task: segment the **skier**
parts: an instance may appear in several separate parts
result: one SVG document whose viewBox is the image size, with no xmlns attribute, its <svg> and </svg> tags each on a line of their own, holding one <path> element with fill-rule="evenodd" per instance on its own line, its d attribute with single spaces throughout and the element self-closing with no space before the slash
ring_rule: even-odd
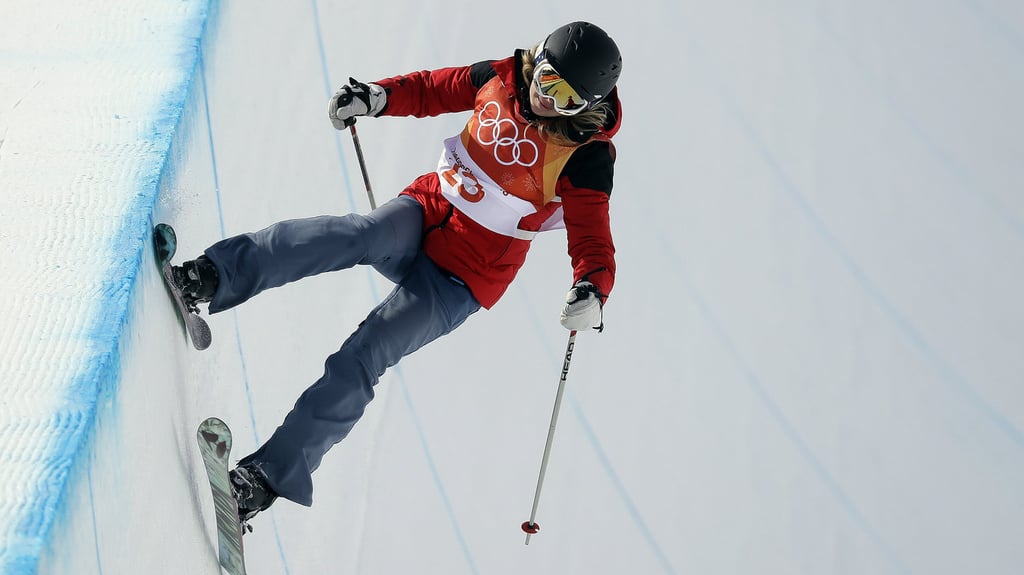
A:
<svg viewBox="0 0 1024 575">
<path fill-rule="evenodd" d="M 615 271 L 614 248 L 608 224 L 615 152 L 610 140 L 619 128 L 621 110 L 615 86 L 621 70 L 621 56 L 615 43 L 600 27 L 584 21 L 561 26 L 533 49 L 517 49 L 512 57 L 460 67 L 418 72 L 365 84 L 351 79 L 329 101 L 329 117 L 336 129 L 344 130 L 359 116 L 428 116 L 473 110 L 463 132 L 446 140 L 437 169 L 418 178 L 396 198 L 365 215 L 327 216 L 280 222 L 264 230 L 219 241 L 198 258 L 173 268 L 174 278 L 191 305 L 208 302 L 210 314 L 227 310 L 268 289 L 316 274 L 367 264 L 397 285 L 326 362 L 324 375 L 303 393 L 277 430 L 257 451 L 242 459 L 230 475 L 243 523 L 271 505 L 278 496 L 306 506 L 312 505 L 312 474 L 329 448 L 346 437 L 373 397 L 379 377 L 403 357 L 456 328 L 481 307 L 490 308 L 498 301 L 520 268 L 536 233 L 565 227 L 574 280 L 559 320 L 569 330 L 603 329 L 603 305 L 612 289 Z"/>
</svg>

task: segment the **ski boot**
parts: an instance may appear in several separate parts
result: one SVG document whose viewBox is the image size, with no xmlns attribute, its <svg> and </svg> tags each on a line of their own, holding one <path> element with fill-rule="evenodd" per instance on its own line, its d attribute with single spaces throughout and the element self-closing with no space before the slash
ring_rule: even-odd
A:
<svg viewBox="0 0 1024 575">
<path fill-rule="evenodd" d="M 193 313 L 198 314 L 198 303 L 208 303 L 212 300 L 217 288 L 219 277 L 218 271 L 210 259 L 203 255 L 194 260 L 188 261 L 179 266 L 171 266 L 173 280 L 176 286 L 181 290 L 186 307 Z"/>
<path fill-rule="evenodd" d="M 239 517 L 243 527 L 251 533 L 252 529 L 247 522 L 258 513 L 267 509 L 274 503 L 278 496 L 267 484 L 265 474 L 254 464 L 250 463 L 241 465 L 230 471 L 229 476 L 233 493 L 237 502 Z"/>
</svg>

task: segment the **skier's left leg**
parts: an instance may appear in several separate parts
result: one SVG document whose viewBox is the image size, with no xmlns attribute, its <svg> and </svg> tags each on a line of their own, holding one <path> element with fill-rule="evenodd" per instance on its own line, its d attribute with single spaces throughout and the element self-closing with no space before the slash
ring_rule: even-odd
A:
<svg viewBox="0 0 1024 575">
<path fill-rule="evenodd" d="M 387 368 L 397 364 L 400 359 L 457 327 L 480 307 L 466 286 L 439 268 L 422 253 L 410 266 L 406 275 L 387 298 L 374 309 L 336 353 L 327 359 L 323 376 L 302 394 L 291 411 L 269 440 L 253 454 L 243 459 L 239 464 L 260 470 L 271 488 L 277 495 L 304 505 L 311 505 L 313 488 L 311 475 L 319 466 L 323 456 L 331 447 L 346 437 L 374 396 L 373 387 Z"/>
<path fill-rule="evenodd" d="M 419 251 L 423 217 L 422 205 L 410 197 L 399 196 L 365 215 L 328 216 L 282 221 L 258 232 L 243 234 L 220 241 L 207 249 L 204 255 L 215 266 L 217 274 L 216 286 L 209 309 L 210 313 L 224 311 L 240 304 L 264 290 L 324 272 L 342 270 L 361 263 L 392 269 L 401 269 L 412 261 Z"/>
</svg>

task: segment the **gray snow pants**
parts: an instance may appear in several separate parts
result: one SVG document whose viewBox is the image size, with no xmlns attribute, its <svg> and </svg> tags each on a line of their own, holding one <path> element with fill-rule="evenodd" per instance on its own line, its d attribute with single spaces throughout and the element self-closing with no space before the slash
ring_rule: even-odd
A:
<svg viewBox="0 0 1024 575">
<path fill-rule="evenodd" d="M 256 463 L 266 475 L 271 488 L 282 497 L 306 506 L 312 505 L 312 472 L 318 468 L 326 451 L 346 437 L 374 395 L 373 387 L 387 368 L 429 342 L 452 331 L 481 307 L 460 280 L 438 268 L 421 250 L 423 208 L 413 199 L 402 195 L 366 215 L 328 216 L 281 222 L 259 232 L 226 239 L 205 250 L 218 269 L 220 281 L 209 311 L 214 313 L 235 307 L 262 291 L 320 273 L 349 268 L 357 264 L 372 265 L 378 272 L 397 284 L 393 291 L 374 309 L 337 351 L 326 360 L 324 375 L 301 395 L 291 411 L 267 442 L 240 463 Z"/>
</svg>

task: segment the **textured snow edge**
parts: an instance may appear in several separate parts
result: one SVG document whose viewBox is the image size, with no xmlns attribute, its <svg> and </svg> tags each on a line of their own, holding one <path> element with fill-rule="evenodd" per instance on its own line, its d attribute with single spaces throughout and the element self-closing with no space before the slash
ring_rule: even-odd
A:
<svg viewBox="0 0 1024 575">
<path fill-rule="evenodd" d="M 32 2 L 10 11 L 25 18 L 0 26 L 20 52 L 0 63 L 0 68 L 24 72 L 23 79 L 8 77 L 0 96 L 17 95 L 17 106 L 2 120 L 4 147 L 0 165 L 8 191 L 0 204 L 0 213 L 7 263 L 0 265 L 5 277 L 0 315 L 10 327 L 0 343 L 0 372 L 4 393 L 0 403 L 0 575 L 26 575 L 35 573 L 70 485 L 78 476 L 100 402 L 114 393 L 120 375 L 121 338 L 129 318 L 130 303 L 148 242 L 159 186 L 196 71 L 211 0 L 186 0 L 172 3 L 150 0 L 95 10 L 85 2 L 62 3 L 51 15 L 33 13 Z M 20 83 L 40 88 L 23 94 L 3 89 Z M 37 40 L 15 38 L 19 26 L 36 34 Z M 74 86 L 68 93 L 54 93 L 60 86 Z"/>
</svg>

